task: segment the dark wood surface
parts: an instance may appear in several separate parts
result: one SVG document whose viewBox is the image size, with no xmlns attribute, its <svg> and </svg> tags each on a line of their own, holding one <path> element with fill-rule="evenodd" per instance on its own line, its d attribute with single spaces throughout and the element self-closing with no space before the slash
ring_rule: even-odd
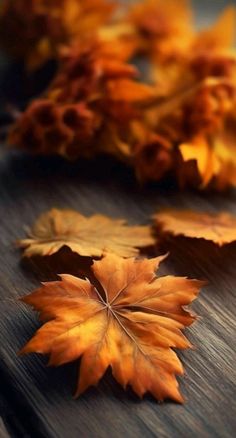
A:
<svg viewBox="0 0 236 438">
<path fill-rule="evenodd" d="M 235 351 L 236 245 L 229 245 L 221 249 L 209 243 L 181 238 L 166 240 L 156 252 L 171 251 L 162 272 L 209 280 L 209 285 L 205 287 L 193 308 L 201 317 L 195 325 L 186 331 L 196 349 L 179 354 L 187 371 L 185 377 L 180 379 L 181 390 L 186 398 L 186 404 L 182 406 L 171 402 L 159 404 L 149 396 L 140 402 L 131 392 L 125 393 L 113 380 L 108 372 L 100 385 L 90 390 L 78 400 L 73 400 L 72 394 L 75 387 L 78 364 L 71 364 L 55 369 L 46 367 L 46 359 L 36 355 L 18 357 L 17 352 L 40 325 L 35 314 L 16 299 L 39 285 L 39 281 L 54 279 L 56 273 L 64 271 L 74 273 L 79 270 L 80 258 L 62 252 L 57 256 L 25 262 L 20 260 L 20 251 L 14 247 L 14 240 L 24 235 L 23 227 L 32 224 L 40 213 L 52 207 L 74 208 L 86 215 L 98 212 L 115 217 L 126 217 L 130 223 L 147 223 L 151 214 L 157 209 L 166 206 L 189 207 L 212 211 L 223 209 L 236 213 L 236 192 L 221 195 L 211 194 L 204 195 L 192 192 L 178 193 L 174 186 L 141 188 L 136 183 L 130 171 L 116 164 L 111 160 L 101 160 L 96 163 L 69 164 L 59 159 L 30 158 L 20 153 L 2 151 L 0 161 L 0 294 L 1 298 L 0 313 L 1 344 L 0 348 L 1 410 L 9 435 L 13 437 L 47 437 L 52 438 L 105 437 L 213 437 L 230 438 L 234 436 L 236 425 L 235 387 L 236 377 L 235 369 L 236 357 Z M 6 432 L 1 422 L 2 434 Z"/>
</svg>

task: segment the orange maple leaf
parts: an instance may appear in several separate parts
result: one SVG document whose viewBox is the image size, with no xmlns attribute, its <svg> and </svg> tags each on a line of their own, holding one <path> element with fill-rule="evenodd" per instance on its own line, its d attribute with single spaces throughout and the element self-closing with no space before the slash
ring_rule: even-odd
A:
<svg viewBox="0 0 236 438">
<path fill-rule="evenodd" d="M 195 319 L 184 307 L 195 299 L 203 282 L 174 276 L 158 277 L 155 273 L 163 257 L 147 260 L 123 259 L 117 256 L 108 254 L 100 261 L 94 263 L 92 270 L 96 280 L 96 287 L 90 281 L 67 275 L 61 275 L 61 281 L 46 283 L 39 289 L 21 300 L 40 312 L 41 319 L 46 322 L 23 349 L 21 353 L 35 352 L 50 355 L 49 365 L 58 366 L 75 360 L 81 357 L 80 371 L 76 397 L 92 385 L 96 385 L 110 366 L 114 377 L 125 389 L 129 384 L 136 394 L 141 397 L 148 391 L 159 401 L 169 397 L 179 402 L 184 402 L 179 390 L 175 374 L 183 374 L 183 367 L 172 347 L 184 349 L 192 346 L 180 330 L 192 324 Z"/>
<path fill-rule="evenodd" d="M 182 210 L 168 209 L 154 214 L 154 218 L 157 224 L 160 225 L 163 232 L 171 233 L 176 236 L 181 235 L 186 237 L 202 239 L 214 242 L 220 246 L 236 241 L 236 217 L 228 213 L 224 212 L 216 214 L 211 214 L 193 211 L 191 210 Z"/>
<path fill-rule="evenodd" d="M 137 248 L 147 247 L 155 244 L 155 240 L 152 234 L 149 226 L 127 226 L 125 219 L 114 219 L 101 215 L 97 214 L 90 217 L 86 217 L 75 211 L 71 210 L 63 210 L 53 209 L 41 215 L 29 233 L 29 238 L 21 240 L 17 243 L 20 247 L 25 248 L 24 256 L 30 257 L 34 255 L 40 255 L 42 256 L 51 255 L 57 252 L 64 246 L 69 247 L 72 251 L 84 256 L 90 256 L 101 257 L 104 251 L 111 252 L 123 257 L 131 257 L 136 255 L 140 252 Z"/>
</svg>

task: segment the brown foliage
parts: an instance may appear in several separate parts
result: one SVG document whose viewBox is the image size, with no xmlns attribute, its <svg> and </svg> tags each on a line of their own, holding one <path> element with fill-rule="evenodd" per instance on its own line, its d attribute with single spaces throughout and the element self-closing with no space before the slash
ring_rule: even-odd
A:
<svg viewBox="0 0 236 438">
<path fill-rule="evenodd" d="M 127 226 L 125 219 L 114 219 L 101 215 L 97 214 L 90 217 L 86 217 L 73 210 L 63 210 L 53 209 L 41 215 L 29 233 L 29 238 L 18 241 L 18 246 L 25 248 L 24 256 L 30 257 L 36 255 L 46 256 L 51 255 L 59 251 L 62 247 L 67 246 L 74 252 L 82 256 L 97 257 L 101 257 L 104 252 L 112 252 L 123 257 L 129 257 L 137 255 L 140 251 L 137 249 L 154 245 L 155 241 L 149 226 Z"/>
<path fill-rule="evenodd" d="M 184 307 L 191 303 L 197 296 L 202 283 L 198 281 L 177 277 L 158 277 L 155 272 L 164 257 L 148 260 L 123 259 L 109 254 L 100 261 L 94 263 L 92 269 L 96 279 L 96 286 L 87 280 L 83 280 L 69 275 L 61 275 L 61 281 L 46 283 L 41 288 L 21 300 L 40 312 L 40 317 L 44 324 L 23 349 L 22 353 L 35 352 L 50 355 L 49 365 L 57 366 L 73 361 L 81 357 L 80 373 L 76 393 L 76 397 L 92 385 L 96 385 L 105 373 L 110 366 L 114 377 L 125 389 L 129 384 L 140 398 L 148 391 L 158 400 L 170 398 L 183 403 L 183 398 L 179 391 L 175 374 L 183 374 L 183 367 L 176 354 L 171 348 L 188 348 L 192 346 L 180 330 L 192 324 L 195 319 Z"/>
<path fill-rule="evenodd" d="M 58 19 L 68 34 L 59 45 L 55 36 L 39 37 L 44 49 L 49 40 L 55 45 L 60 67 L 49 88 L 42 97 L 30 104 L 14 126 L 9 137 L 9 142 L 15 146 L 33 153 L 46 154 L 58 154 L 70 159 L 87 158 L 100 154 L 110 154 L 134 167 L 137 177 L 143 182 L 151 180 L 157 181 L 169 175 L 177 180 L 180 187 L 190 185 L 202 189 L 209 187 L 220 190 L 236 185 L 235 132 L 236 116 L 236 56 L 234 48 L 236 23 L 234 7 L 228 7 L 210 28 L 199 31 L 193 28 L 191 8 L 187 0 L 146 0 L 127 8 L 109 20 L 114 7 L 103 0 L 91 0 L 87 2 L 59 0 L 39 8 L 50 21 L 55 14 L 55 8 L 59 8 Z M 148 60 L 148 85 L 137 80 L 139 73 L 137 68 L 130 63 L 137 54 Z M 18 2 L 5 1 L 1 20 L 7 20 L 9 7 L 21 20 L 21 12 L 17 8 Z M 29 8 L 31 16 L 25 15 L 32 25 L 38 12 Z M 34 46 L 33 52 L 37 58 L 37 51 Z M 56 28 L 61 36 L 59 24 Z M 53 32 L 53 23 L 49 27 Z"/>
<path fill-rule="evenodd" d="M 188 210 L 180 210 L 168 209 L 170 210 L 159 211 L 154 217 L 155 221 L 161 228 L 162 232 L 170 233 L 176 236 L 180 235 L 191 238 L 198 238 L 207 240 L 215 243 L 220 246 L 231 243 L 236 241 L 236 217 L 228 213 L 224 212 L 214 214 L 210 214 Z"/>
<path fill-rule="evenodd" d="M 132 122 L 143 118 L 142 108 L 146 106 L 155 99 L 155 91 L 152 87 L 136 81 L 137 71 L 135 67 L 127 64 L 125 60 L 129 53 L 129 48 L 127 53 L 117 44 L 95 41 L 91 41 L 82 47 L 74 47 L 64 53 L 59 71 L 45 97 L 32 103 L 19 119 L 10 134 L 9 142 L 20 148 L 25 149 L 33 153 L 48 154 L 59 154 L 69 158 L 74 158 L 108 152 L 123 159 L 128 159 L 132 141 Z"/>
</svg>

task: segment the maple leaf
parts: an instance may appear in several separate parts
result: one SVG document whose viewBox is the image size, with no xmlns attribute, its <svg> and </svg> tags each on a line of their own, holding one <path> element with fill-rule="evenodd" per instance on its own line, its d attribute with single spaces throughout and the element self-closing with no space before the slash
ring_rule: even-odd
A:
<svg viewBox="0 0 236 438">
<path fill-rule="evenodd" d="M 150 227 L 146 226 L 127 226 L 125 219 L 114 219 L 101 215 L 97 214 L 90 217 L 86 217 L 75 211 L 71 210 L 63 210 L 53 209 L 41 215 L 29 233 L 29 238 L 17 242 L 20 247 L 25 248 L 24 255 L 28 257 L 35 255 L 40 255 L 42 256 L 51 255 L 59 251 L 63 246 L 67 246 L 73 251 L 83 256 L 90 256 L 101 257 L 104 251 L 113 252 L 123 257 L 130 257 L 139 254 L 138 248 L 150 246 L 154 244 L 155 240 L 151 233 Z"/>
<path fill-rule="evenodd" d="M 222 212 L 217 214 L 211 214 L 189 210 L 182 210 L 168 209 L 154 214 L 154 219 L 157 224 L 161 226 L 161 230 L 164 232 L 173 234 L 175 236 L 181 235 L 186 237 L 193 238 L 204 239 L 215 243 L 220 246 L 234 242 L 236 239 L 236 217 L 226 212 Z"/>
<path fill-rule="evenodd" d="M 108 254 L 100 261 L 94 263 L 92 269 L 99 286 L 95 286 L 88 281 L 68 275 L 61 275 L 61 281 L 46 283 L 39 289 L 21 300 L 40 312 L 40 317 L 45 323 L 23 349 L 22 354 L 35 352 L 50 355 L 49 365 L 58 366 L 75 360 L 81 357 L 80 372 L 76 395 L 81 395 L 90 385 L 96 385 L 110 365 L 114 377 L 125 389 L 129 384 L 136 394 L 141 397 L 148 391 L 159 401 L 169 397 L 179 402 L 184 402 L 177 385 L 175 374 L 183 374 L 183 367 L 172 347 L 184 349 L 192 346 L 180 330 L 192 324 L 195 318 L 186 310 L 186 306 L 196 298 L 203 283 L 199 281 L 174 276 L 158 277 L 155 272 L 165 256 L 147 260 L 123 259 L 115 255 Z"/>
</svg>

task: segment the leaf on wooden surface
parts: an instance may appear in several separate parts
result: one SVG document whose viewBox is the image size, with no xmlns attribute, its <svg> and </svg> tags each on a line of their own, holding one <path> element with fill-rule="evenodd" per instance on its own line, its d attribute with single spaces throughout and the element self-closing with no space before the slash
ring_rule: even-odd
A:
<svg viewBox="0 0 236 438">
<path fill-rule="evenodd" d="M 186 210 L 181 210 L 169 209 L 156 213 L 154 217 L 157 224 L 161 226 L 162 231 L 172 234 L 176 236 L 181 235 L 192 238 L 199 238 L 211 241 L 221 246 L 225 244 L 231 243 L 236 240 L 236 217 L 228 213 L 224 212 L 216 214 L 211 214 Z"/>
<path fill-rule="evenodd" d="M 114 377 L 125 389 L 129 385 L 140 398 L 148 391 L 159 401 L 169 397 L 179 402 L 183 402 L 175 375 L 183 375 L 183 367 L 172 347 L 184 349 L 192 346 L 180 330 L 192 324 L 196 318 L 185 309 L 197 296 L 204 282 L 174 276 L 158 277 L 155 272 L 165 257 L 160 257 L 148 260 L 123 259 L 115 255 L 108 254 L 100 261 L 94 262 L 92 268 L 96 281 L 96 286 L 85 280 L 68 275 L 61 275 L 61 281 L 47 283 L 31 294 L 21 299 L 40 313 L 40 317 L 45 323 L 23 349 L 22 354 L 34 352 L 50 355 L 49 365 L 58 366 L 81 358 L 80 372 L 76 395 L 79 395 L 92 385 L 96 385 L 110 366 Z"/>
<path fill-rule="evenodd" d="M 63 210 L 53 209 L 41 215 L 29 233 L 29 238 L 21 240 L 17 243 L 21 248 L 25 248 L 24 256 L 29 257 L 36 255 L 44 256 L 53 254 L 57 252 L 64 246 L 69 247 L 72 251 L 84 256 L 97 257 L 101 257 L 104 252 L 113 252 L 118 255 L 124 257 L 131 257 L 136 255 L 140 252 L 137 248 L 147 247 L 154 244 L 155 240 L 151 233 L 150 227 L 146 226 L 127 226 L 125 219 L 112 219 L 106 216 L 97 214 L 90 217 L 86 217 L 73 210 Z"/>
</svg>

